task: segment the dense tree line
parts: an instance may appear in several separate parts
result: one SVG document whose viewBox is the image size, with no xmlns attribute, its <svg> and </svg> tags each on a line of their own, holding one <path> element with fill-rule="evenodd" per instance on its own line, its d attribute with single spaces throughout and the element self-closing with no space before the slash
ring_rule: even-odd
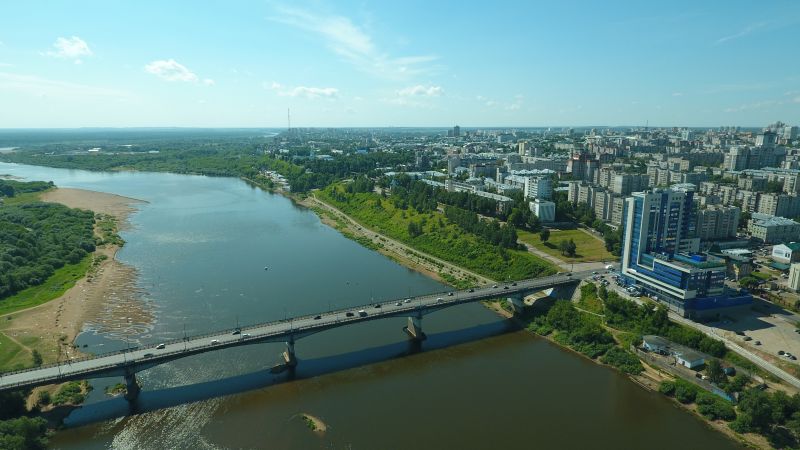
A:
<svg viewBox="0 0 800 450">
<path fill-rule="evenodd" d="M 476 213 L 447 205 L 444 212 L 447 219 L 461 228 L 482 238 L 491 244 L 510 249 L 516 249 L 520 246 L 517 242 L 517 234 L 515 228 L 511 224 L 502 225 L 496 220 L 481 220 Z"/>
<path fill-rule="evenodd" d="M 17 205 L 0 206 L 0 299 L 10 296 L 30 286 L 41 284 L 57 269 L 67 264 L 77 263 L 90 252 L 96 250 L 93 232 L 94 214 L 90 211 L 71 209 L 58 204 L 34 202 Z"/>
<path fill-rule="evenodd" d="M 6 180 L 0 179 L 0 197 L 14 197 L 19 194 L 44 191 L 53 187 L 54 186 L 52 182 L 37 181 L 29 182 L 23 182 L 11 180 Z"/>
<path fill-rule="evenodd" d="M 696 349 L 716 357 L 723 357 L 727 350 L 722 342 L 707 336 L 699 331 L 670 322 L 666 308 L 661 304 L 655 309 L 650 306 L 637 304 L 624 299 L 613 292 L 608 291 L 601 287 L 598 291 L 599 296 L 604 300 L 606 320 L 608 325 L 618 329 L 643 335 L 653 334 L 663 336 L 679 344 Z"/>
<path fill-rule="evenodd" d="M 46 448 L 48 433 L 47 425 L 44 419 L 27 417 L 26 402 L 29 391 L 10 391 L 0 393 L 0 449 L 17 450 L 34 450 Z"/>
</svg>

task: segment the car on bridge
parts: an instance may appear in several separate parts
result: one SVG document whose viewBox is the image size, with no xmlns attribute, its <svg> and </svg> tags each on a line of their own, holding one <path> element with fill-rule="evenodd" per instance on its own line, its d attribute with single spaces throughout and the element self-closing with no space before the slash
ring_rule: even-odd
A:
<svg viewBox="0 0 800 450">
<path fill-rule="evenodd" d="M 362 309 L 358 311 L 359 316 L 363 317 L 368 315 L 366 311 Z"/>
<path fill-rule="evenodd" d="M 162 350 L 160 349 L 165 349 L 165 344 L 161 343 L 156 346 L 156 349 Z"/>
<path fill-rule="evenodd" d="M 220 343 L 220 341 L 216 339 L 212 339 L 214 340 L 211 340 L 210 344 L 212 345 L 216 345 Z"/>
<path fill-rule="evenodd" d="M 346 317 L 353 317 L 354 315 L 354 313 L 350 312 L 346 312 Z"/>
</svg>

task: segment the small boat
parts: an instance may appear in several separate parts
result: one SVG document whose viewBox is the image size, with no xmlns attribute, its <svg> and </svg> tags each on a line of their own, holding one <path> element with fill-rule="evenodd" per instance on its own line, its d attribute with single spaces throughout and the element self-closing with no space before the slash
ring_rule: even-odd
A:
<svg viewBox="0 0 800 450">
<path fill-rule="evenodd" d="M 264 268 L 265 271 L 269 270 L 269 268 L 270 267 L 266 266 Z"/>
</svg>

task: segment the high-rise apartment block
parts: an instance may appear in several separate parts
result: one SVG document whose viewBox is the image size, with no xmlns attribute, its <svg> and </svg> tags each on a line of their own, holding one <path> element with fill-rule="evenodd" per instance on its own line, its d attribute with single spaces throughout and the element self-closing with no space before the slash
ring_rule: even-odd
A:
<svg viewBox="0 0 800 450">
<path fill-rule="evenodd" d="M 745 307 L 752 302 L 752 297 L 746 294 L 728 292 L 724 285 L 726 265 L 722 259 L 695 253 L 697 239 L 694 235 L 693 191 L 689 189 L 657 189 L 652 191 L 635 193 L 625 200 L 623 215 L 622 254 L 621 273 L 627 284 L 637 286 L 685 317 L 696 318 L 715 316 L 723 309 Z"/>
</svg>

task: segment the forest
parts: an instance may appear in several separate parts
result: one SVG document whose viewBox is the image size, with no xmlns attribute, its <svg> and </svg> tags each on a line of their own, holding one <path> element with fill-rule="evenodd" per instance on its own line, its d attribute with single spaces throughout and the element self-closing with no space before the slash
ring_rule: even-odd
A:
<svg viewBox="0 0 800 450">
<path fill-rule="evenodd" d="M 30 286 L 41 284 L 57 269 L 65 265 L 78 263 L 89 253 L 95 251 L 95 242 L 93 234 L 94 214 L 90 211 L 71 209 L 59 204 L 38 202 L 0 205 L 0 300 L 16 293 Z M 39 189 L 52 186 L 52 184 L 36 182 L 30 183 L 4 181 L 2 186 L 12 186 L 16 192 L 30 192 L 30 189 Z"/>
</svg>

